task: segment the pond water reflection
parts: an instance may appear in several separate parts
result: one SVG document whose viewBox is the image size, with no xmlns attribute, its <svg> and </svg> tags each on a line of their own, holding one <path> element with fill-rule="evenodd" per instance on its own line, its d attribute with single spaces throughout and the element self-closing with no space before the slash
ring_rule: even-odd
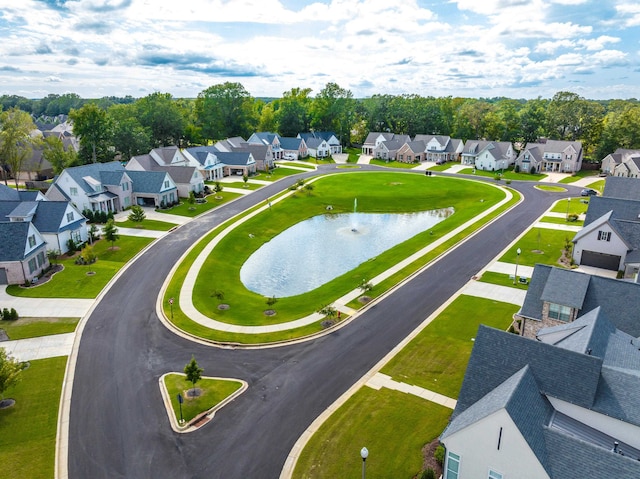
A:
<svg viewBox="0 0 640 479">
<path fill-rule="evenodd" d="M 426 231 L 453 214 L 453 207 L 423 212 L 392 214 L 353 213 L 349 214 L 329 214 L 312 217 L 287 229 L 262 246 L 251 255 L 241 268 L 240 279 L 249 290 L 266 296 L 285 297 L 308 292 L 355 268 L 362 263 L 421 232 Z"/>
</svg>

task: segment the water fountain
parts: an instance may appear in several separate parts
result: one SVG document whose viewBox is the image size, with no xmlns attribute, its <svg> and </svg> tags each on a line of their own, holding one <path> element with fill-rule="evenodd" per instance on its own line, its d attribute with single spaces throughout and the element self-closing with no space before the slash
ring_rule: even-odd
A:
<svg viewBox="0 0 640 479">
<path fill-rule="evenodd" d="M 354 206 L 352 220 L 352 226 L 351 231 L 355 233 L 356 231 L 357 233 L 356 212 L 357 214 L 357 198 L 354 198 Z"/>
</svg>

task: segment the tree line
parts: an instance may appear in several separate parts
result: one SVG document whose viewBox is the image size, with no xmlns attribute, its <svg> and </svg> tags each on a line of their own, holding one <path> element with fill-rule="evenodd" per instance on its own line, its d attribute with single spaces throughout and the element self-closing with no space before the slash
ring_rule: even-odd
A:
<svg viewBox="0 0 640 479">
<path fill-rule="evenodd" d="M 333 131 L 345 146 L 362 143 L 370 131 L 389 132 L 408 135 L 425 134 L 447 135 L 464 140 L 481 139 L 512 142 L 517 148 L 542 137 L 561 140 L 581 140 L 586 159 L 599 160 L 617 148 L 640 148 L 640 105 L 636 99 L 599 101 L 586 99 L 573 92 L 561 91 L 549 99 L 535 99 L 436 97 L 413 94 L 397 95 L 377 95 L 357 100 L 350 91 L 330 82 L 313 97 L 310 88 L 294 88 L 284 92 L 281 98 L 262 99 L 253 97 L 240 83 L 227 82 L 214 85 L 200 92 L 196 98 L 174 98 L 171 94 L 156 92 L 142 98 L 122 97 L 106 97 L 99 99 L 82 99 L 77 94 L 51 95 L 35 101 L 10 94 L 0 97 L 3 112 L 0 118 L 0 133 L 11 127 L 11 118 L 18 111 L 27 113 L 30 119 L 68 115 L 73 122 L 74 134 L 80 139 L 80 152 L 76 155 L 67 151 L 54 139 L 48 139 L 44 154 L 57 171 L 73 164 L 112 160 L 119 157 L 125 160 L 156 147 L 171 145 L 185 147 L 210 144 L 214 141 L 236 136 L 247 138 L 256 131 L 271 131 L 287 137 L 310 131 Z M 10 140 L 0 139 L 0 153 L 3 164 L 7 163 L 5 149 L 11 153 Z"/>
</svg>

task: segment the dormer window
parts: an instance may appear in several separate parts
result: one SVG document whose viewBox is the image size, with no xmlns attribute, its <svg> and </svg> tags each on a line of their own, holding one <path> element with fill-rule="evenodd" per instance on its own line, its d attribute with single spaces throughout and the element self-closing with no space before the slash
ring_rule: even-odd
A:
<svg viewBox="0 0 640 479">
<path fill-rule="evenodd" d="M 565 322 L 569 322 L 571 318 L 571 308 L 567 306 L 562 305 L 553 303 L 549 303 L 549 307 L 548 318 L 554 319 Z"/>
<path fill-rule="evenodd" d="M 611 232 L 605 231 L 598 231 L 598 241 L 605 241 L 609 242 L 611 237 Z"/>
<path fill-rule="evenodd" d="M 28 243 L 30 248 L 31 248 L 35 247 L 36 243 L 36 240 L 35 235 L 32 235 L 28 237 Z"/>
<path fill-rule="evenodd" d="M 67 222 L 73 222 L 74 218 L 73 212 L 70 212 L 66 214 Z"/>
</svg>

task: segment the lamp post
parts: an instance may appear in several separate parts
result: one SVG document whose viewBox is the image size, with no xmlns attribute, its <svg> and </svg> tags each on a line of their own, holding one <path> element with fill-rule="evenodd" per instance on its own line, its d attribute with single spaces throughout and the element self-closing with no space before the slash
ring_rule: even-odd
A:
<svg viewBox="0 0 640 479">
<path fill-rule="evenodd" d="M 366 460 L 368 456 L 369 452 L 367 448 L 363 447 L 360 452 L 360 454 L 362 458 L 362 479 L 365 479 L 366 471 Z"/>
<path fill-rule="evenodd" d="M 173 297 L 169 299 L 170 309 L 171 320 L 173 320 L 173 307 L 174 299 Z"/>
<path fill-rule="evenodd" d="M 515 286 L 517 279 L 517 272 L 519 261 L 519 257 L 521 253 L 521 249 L 519 248 L 518 247 L 516 252 L 517 254 L 516 261 L 514 278 L 513 283 Z"/>
<path fill-rule="evenodd" d="M 571 199 L 569 198 L 567 198 L 567 205 L 566 218 L 564 218 L 568 221 L 570 206 Z"/>
<path fill-rule="evenodd" d="M 183 397 L 179 392 L 177 396 L 180 412 L 180 424 L 181 426 L 183 422 L 184 423 L 182 408 L 183 401 L 184 401 Z"/>
</svg>

